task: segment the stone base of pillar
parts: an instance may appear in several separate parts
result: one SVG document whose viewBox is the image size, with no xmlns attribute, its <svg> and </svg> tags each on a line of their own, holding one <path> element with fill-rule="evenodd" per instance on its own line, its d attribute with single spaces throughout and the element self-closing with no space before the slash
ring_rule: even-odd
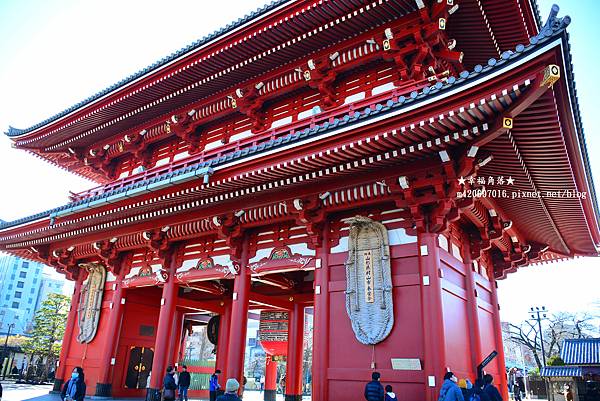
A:
<svg viewBox="0 0 600 401">
<path fill-rule="evenodd" d="M 162 396 L 161 391 L 160 389 L 148 388 L 147 387 L 147 391 L 145 400 L 148 401 L 161 401 Z"/>
<path fill-rule="evenodd" d="M 96 386 L 95 396 L 98 397 L 111 397 L 112 389 L 112 385 L 109 383 L 97 383 Z"/>
<path fill-rule="evenodd" d="M 60 393 L 62 389 L 64 382 L 62 379 L 55 378 L 52 391 L 50 392 L 53 393 Z"/>
<path fill-rule="evenodd" d="M 302 401 L 302 395 L 296 395 L 286 394 L 285 397 L 285 401 Z"/>
<path fill-rule="evenodd" d="M 264 401 L 276 401 L 276 395 L 277 391 L 275 390 L 264 390 Z"/>
</svg>

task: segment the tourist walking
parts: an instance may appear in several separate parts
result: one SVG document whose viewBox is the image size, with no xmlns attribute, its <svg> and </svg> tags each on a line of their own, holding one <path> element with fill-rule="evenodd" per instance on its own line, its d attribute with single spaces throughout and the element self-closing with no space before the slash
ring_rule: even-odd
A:
<svg viewBox="0 0 600 401">
<path fill-rule="evenodd" d="M 285 398 L 286 377 L 284 376 L 286 375 L 282 375 L 280 379 L 279 384 L 281 390 L 282 396 L 283 394 Z"/>
<path fill-rule="evenodd" d="M 365 400 L 370 401 L 384 401 L 384 389 L 380 381 L 380 372 L 372 372 L 372 380 L 366 384 L 365 388 L 364 393 Z"/>
<path fill-rule="evenodd" d="M 83 401 L 85 396 L 86 388 L 83 369 L 80 367 L 75 367 L 72 372 L 71 377 L 64 385 L 61 394 L 61 399 L 65 401 Z"/>
<path fill-rule="evenodd" d="M 484 385 L 484 390 L 489 397 L 491 401 L 503 401 L 502 397 L 499 391 L 493 384 L 493 376 L 490 374 L 485 374 L 483 380 L 484 378 L 485 387 Z"/>
<path fill-rule="evenodd" d="M 218 368 L 211 376 L 209 380 L 209 397 L 210 401 L 216 401 L 218 393 L 221 387 L 219 383 L 218 382 L 219 376 L 221 372 Z"/>
<path fill-rule="evenodd" d="M 564 389 L 564 396 L 566 401 L 573 401 L 573 392 L 572 392 L 570 384 L 565 384 Z"/>
<path fill-rule="evenodd" d="M 524 378 L 524 374 L 522 370 L 516 368 L 515 375 L 515 384 L 518 388 L 520 393 L 520 399 L 525 398 L 526 392 Z"/>
<path fill-rule="evenodd" d="M 191 375 L 187 370 L 187 366 L 183 364 L 182 368 L 183 370 L 179 376 L 178 386 L 179 390 L 179 401 L 188 401 L 188 390 L 190 386 L 191 382 Z"/>
<path fill-rule="evenodd" d="M 446 372 L 443 379 L 444 379 L 440 392 L 439 396 L 438 401 L 464 401 L 463 395 L 458 385 L 457 386 L 458 378 L 451 372 Z"/>
<path fill-rule="evenodd" d="M 227 380 L 225 388 L 226 393 L 217 397 L 216 401 L 241 401 L 237 394 L 238 389 L 239 390 L 240 386 L 239 382 L 235 378 L 231 378 Z"/>
<path fill-rule="evenodd" d="M 516 382 L 514 382 L 512 388 L 512 392 L 514 401 L 522 401 L 520 388 Z"/>
<path fill-rule="evenodd" d="M 390 385 L 386 385 L 385 390 L 385 401 L 397 401 L 398 399 L 392 389 L 392 386 Z"/>
<path fill-rule="evenodd" d="M 262 376 L 261 374 L 260 379 L 260 392 L 261 394 L 264 390 L 265 382 L 265 376 Z"/>
<path fill-rule="evenodd" d="M 166 375 L 163 381 L 163 401 L 174 401 L 176 397 L 175 390 L 177 389 L 177 385 L 175 381 L 174 375 L 175 371 L 174 371 L 173 367 L 169 366 L 166 371 Z"/>
</svg>

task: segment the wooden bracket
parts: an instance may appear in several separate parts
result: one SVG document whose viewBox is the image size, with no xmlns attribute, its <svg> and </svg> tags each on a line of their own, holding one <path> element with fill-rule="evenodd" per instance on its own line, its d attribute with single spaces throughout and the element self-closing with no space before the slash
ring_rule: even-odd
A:
<svg viewBox="0 0 600 401">
<path fill-rule="evenodd" d="M 308 246 L 311 249 L 315 249 L 320 246 L 321 246 L 323 238 L 323 229 L 326 218 L 326 214 L 322 204 L 321 195 L 316 195 L 314 196 L 300 199 L 296 199 L 288 202 L 288 210 L 292 211 L 297 224 L 305 226 L 309 237 Z"/>
<path fill-rule="evenodd" d="M 250 86 L 242 89 L 238 89 L 234 95 L 237 109 L 251 119 L 252 123 L 251 131 L 255 133 L 259 132 L 267 128 L 268 122 L 267 123 L 263 107 L 264 99 L 260 97 L 259 90 L 254 86 Z"/>
<path fill-rule="evenodd" d="M 321 58 L 308 60 L 308 68 L 304 72 L 304 77 L 310 87 L 316 89 L 322 96 L 324 109 L 328 109 L 337 106 L 339 102 L 338 103 L 334 85 L 338 74 L 334 71 L 332 61 L 330 57 L 321 57 Z"/>
<path fill-rule="evenodd" d="M 238 217 L 236 217 L 234 213 L 230 213 L 223 215 L 213 217 L 213 223 L 217 229 L 218 236 L 226 241 L 226 244 L 230 247 L 232 256 L 239 260 L 241 257 L 244 235 L 244 231 Z"/>
</svg>

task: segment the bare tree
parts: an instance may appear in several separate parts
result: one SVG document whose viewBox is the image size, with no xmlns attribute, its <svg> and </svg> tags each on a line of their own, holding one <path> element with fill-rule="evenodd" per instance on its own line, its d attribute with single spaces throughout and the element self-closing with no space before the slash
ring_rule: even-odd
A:
<svg viewBox="0 0 600 401">
<path fill-rule="evenodd" d="M 527 320 L 518 325 L 509 323 L 510 334 L 510 338 L 517 343 L 523 345 L 529 349 L 533 355 L 538 368 L 542 369 L 542 364 L 540 356 L 541 352 L 537 338 L 539 335 L 536 323 Z"/>
<path fill-rule="evenodd" d="M 598 315 L 587 313 L 589 312 L 585 312 L 581 314 L 574 314 L 572 318 L 572 323 L 574 328 L 577 335 L 575 338 L 587 338 L 592 336 L 596 337 L 599 333 L 598 327 L 595 326 L 592 322 L 600 317 Z"/>
<path fill-rule="evenodd" d="M 598 317 L 588 313 L 577 313 L 557 312 L 547 319 L 543 333 L 544 349 L 546 358 L 550 358 L 554 356 L 559 356 L 565 339 L 582 338 L 586 338 L 598 335 L 598 330 L 592 322 Z M 526 320 L 519 325 L 509 323 L 510 338 L 517 343 L 525 346 L 531 351 L 540 370 L 542 367 L 541 346 L 539 328 L 536 321 Z"/>
</svg>

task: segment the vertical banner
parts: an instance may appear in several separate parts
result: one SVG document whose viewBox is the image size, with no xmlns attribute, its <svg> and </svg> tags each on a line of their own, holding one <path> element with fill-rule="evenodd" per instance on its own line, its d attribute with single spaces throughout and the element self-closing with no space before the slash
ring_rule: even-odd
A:
<svg viewBox="0 0 600 401">
<path fill-rule="evenodd" d="M 365 283 L 365 299 L 367 303 L 374 303 L 373 273 L 372 256 L 372 250 L 364 250 L 363 253 L 363 264 L 365 271 L 364 279 Z"/>
</svg>

